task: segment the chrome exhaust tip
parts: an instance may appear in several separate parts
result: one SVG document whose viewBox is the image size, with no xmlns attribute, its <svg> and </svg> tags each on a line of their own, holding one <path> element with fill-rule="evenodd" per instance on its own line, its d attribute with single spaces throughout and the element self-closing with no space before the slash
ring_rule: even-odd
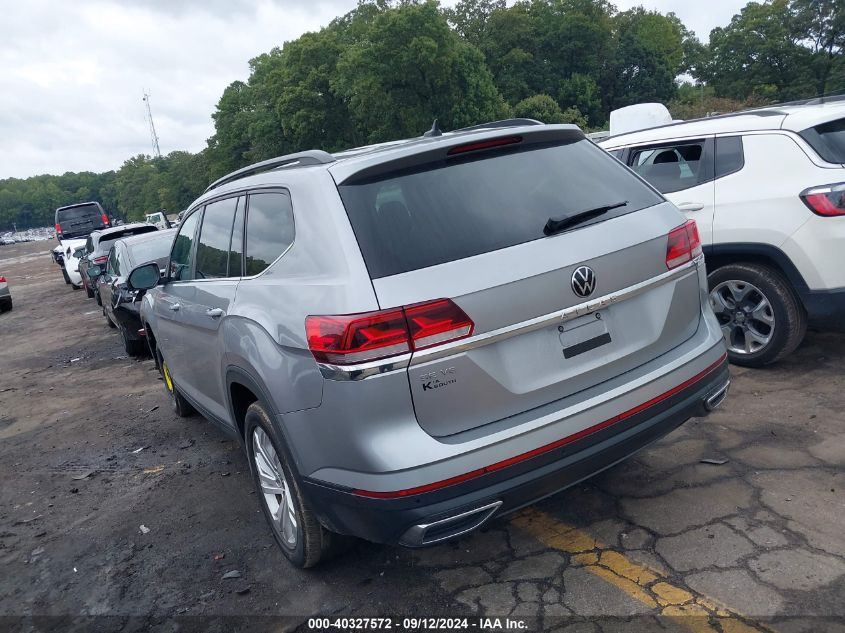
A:
<svg viewBox="0 0 845 633">
<path fill-rule="evenodd" d="M 713 411 L 721 405 L 727 396 L 730 388 L 731 382 L 729 379 L 726 383 L 715 392 L 704 400 L 704 407 L 709 412 Z"/>
<path fill-rule="evenodd" d="M 502 501 L 496 501 L 486 505 L 460 513 L 456 515 L 428 523 L 415 525 L 408 529 L 399 540 L 400 544 L 407 547 L 422 547 L 444 541 L 465 534 L 478 528 L 490 518 L 498 509 L 502 505 Z"/>
</svg>

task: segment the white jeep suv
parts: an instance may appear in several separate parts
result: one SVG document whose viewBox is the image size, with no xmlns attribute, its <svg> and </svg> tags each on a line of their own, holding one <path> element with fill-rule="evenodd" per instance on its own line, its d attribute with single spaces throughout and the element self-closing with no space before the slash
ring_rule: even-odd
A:
<svg viewBox="0 0 845 633">
<path fill-rule="evenodd" d="M 808 325 L 842 328 L 845 323 L 845 97 L 766 108 L 660 126 L 608 137 L 598 143 L 650 183 L 698 224 L 707 263 L 711 302 L 727 340 L 731 360 L 736 364 L 759 367 L 781 359 L 799 346 Z"/>
</svg>

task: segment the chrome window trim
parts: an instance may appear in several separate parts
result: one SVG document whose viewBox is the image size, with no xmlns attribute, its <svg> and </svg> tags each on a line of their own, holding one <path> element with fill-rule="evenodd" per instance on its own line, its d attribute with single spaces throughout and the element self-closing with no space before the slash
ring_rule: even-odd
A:
<svg viewBox="0 0 845 633">
<path fill-rule="evenodd" d="M 495 342 L 504 340 L 533 331 L 557 325 L 572 320 L 622 301 L 630 299 L 659 286 L 697 272 L 699 267 L 703 265 L 704 256 L 700 255 L 692 260 L 676 268 L 639 283 L 585 302 L 548 314 L 474 336 L 415 352 L 355 365 L 343 366 L 321 363 L 317 363 L 324 378 L 332 380 L 346 381 L 366 379 L 401 370 L 445 357 L 464 352 Z"/>
</svg>

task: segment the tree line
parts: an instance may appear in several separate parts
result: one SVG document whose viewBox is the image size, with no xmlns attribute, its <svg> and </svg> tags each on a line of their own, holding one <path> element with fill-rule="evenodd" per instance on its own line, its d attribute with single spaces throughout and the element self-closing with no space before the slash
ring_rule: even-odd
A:
<svg viewBox="0 0 845 633">
<path fill-rule="evenodd" d="M 620 12 L 606 0 L 519 0 L 509 8 L 503 0 L 462 0 L 452 8 L 441 8 L 436 0 L 362 0 L 357 8 L 318 31 L 307 33 L 251 60 L 248 80 L 232 82 L 224 91 L 212 116 L 215 132 L 201 153 L 175 152 L 161 158 L 140 155 L 130 158 L 116 171 L 0 180 L 0 229 L 16 221 L 19 228 L 51 224 L 55 207 L 82 200 L 98 200 L 113 214 L 126 219 L 140 219 L 144 213 L 163 208 L 173 213 L 186 207 L 213 179 L 249 163 L 312 147 L 329 151 L 422 134 L 436 118 L 445 130 L 513 116 L 535 118 L 548 123 L 575 123 L 586 129 L 602 129 L 612 109 L 647 101 L 665 102 L 675 117 L 684 118 L 845 91 L 845 4 L 840 0 L 770 0 L 748 3 L 726 26 L 713 29 L 705 45 L 674 15 L 637 8 Z"/>
</svg>

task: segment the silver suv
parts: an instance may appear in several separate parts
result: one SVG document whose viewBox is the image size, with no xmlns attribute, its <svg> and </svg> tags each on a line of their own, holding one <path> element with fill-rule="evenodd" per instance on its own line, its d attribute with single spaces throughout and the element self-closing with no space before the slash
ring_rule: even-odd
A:
<svg viewBox="0 0 845 633">
<path fill-rule="evenodd" d="M 195 409 L 243 441 L 264 513 L 283 552 L 296 566 L 314 566 L 345 535 L 413 547 L 437 543 L 471 531 L 491 519 L 552 494 L 614 464 L 723 401 L 729 385 L 724 338 L 708 303 L 707 284 L 697 229 L 653 188 L 587 139 L 576 127 L 519 120 L 503 122 L 334 154 L 314 150 L 259 163 L 218 180 L 189 208 L 179 229 L 164 279 L 154 263 L 133 270 L 129 286 L 145 290 L 141 312 L 146 334 L 177 415 L 188 415 Z"/>
</svg>

